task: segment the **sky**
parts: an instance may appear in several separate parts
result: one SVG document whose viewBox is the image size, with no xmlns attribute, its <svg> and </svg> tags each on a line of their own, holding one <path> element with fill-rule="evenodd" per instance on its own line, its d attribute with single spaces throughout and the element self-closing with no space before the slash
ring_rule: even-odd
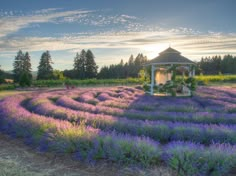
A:
<svg viewBox="0 0 236 176">
<path fill-rule="evenodd" d="M 64 70 L 73 68 L 73 62 L 75 55 L 83 49 L 91 49 L 95 56 L 95 60 L 99 67 L 106 65 L 119 63 L 122 58 L 126 62 L 132 53 L 135 57 L 139 52 L 145 55 L 150 59 L 152 59 L 169 46 L 180 51 L 182 55 L 194 61 L 197 61 L 206 56 L 231 54 L 236 56 L 236 1 L 234 0 L 133 0 L 46 0 L 35 1 L 33 0 L 0 0 L 0 66 L 5 70 L 12 70 L 12 65 L 17 52 L 20 48 L 24 52 L 28 51 L 31 57 L 32 67 L 36 72 L 41 55 L 44 51 L 49 50 L 52 57 L 54 69 Z"/>
</svg>

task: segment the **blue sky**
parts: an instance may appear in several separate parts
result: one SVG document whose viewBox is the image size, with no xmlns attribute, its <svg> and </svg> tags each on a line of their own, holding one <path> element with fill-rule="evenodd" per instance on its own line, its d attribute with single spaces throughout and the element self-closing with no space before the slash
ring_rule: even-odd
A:
<svg viewBox="0 0 236 176">
<path fill-rule="evenodd" d="M 32 62 L 33 70 L 37 70 L 38 63 L 41 55 L 45 50 L 49 50 L 52 56 L 54 63 L 53 68 L 62 70 L 73 68 L 73 59 L 76 53 L 81 51 L 81 49 L 91 49 L 96 57 L 96 62 L 100 66 L 118 63 L 122 58 L 125 62 L 131 54 L 137 55 L 138 53 L 142 53 L 151 59 L 158 55 L 158 53 L 165 49 L 170 45 L 181 52 L 185 56 L 192 60 L 198 60 L 203 56 L 231 54 L 236 55 L 236 23 L 235 19 L 236 13 L 236 1 L 232 0 L 200 0 L 196 1 L 190 0 L 167 0 L 163 1 L 155 0 L 62 0 L 39 1 L 25 0 L 0 0 L 0 64 L 4 70 L 12 70 L 12 64 L 17 51 L 21 49 L 30 53 Z"/>
</svg>

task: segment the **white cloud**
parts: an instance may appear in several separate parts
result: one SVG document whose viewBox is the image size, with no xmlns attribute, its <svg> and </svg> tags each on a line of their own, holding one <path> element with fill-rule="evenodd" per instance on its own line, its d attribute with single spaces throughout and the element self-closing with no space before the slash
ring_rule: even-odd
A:
<svg viewBox="0 0 236 176">
<path fill-rule="evenodd" d="M 149 57 L 150 59 L 158 55 L 158 53 L 170 45 L 183 53 L 181 54 L 194 60 L 199 59 L 203 56 L 219 54 L 236 54 L 236 34 L 234 33 L 227 34 L 219 32 L 209 31 L 206 33 L 183 27 L 170 29 L 166 29 L 155 26 L 147 26 L 140 24 L 138 18 L 124 14 L 116 15 L 99 14 L 100 12 L 81 10 L 64 11 L 56 8 L 51 8 L 32 12 L 29 16 L 20 12 L 0 12 L 0 24 L 1 28 L 0 33 L 0 58 L 11 56 L 17 52 L 20 49 L 31 52 L 48 50 L 53 51 L 64 51 L 65 55 L 58 59 L 58 63 L 65 64 L 62 58 L 67 54 L 71 56 L 75 52 L 80 52 L 81 49 L 92 49 L 96 50 L 100 49 L 105 52 L 98 54 L 103 59 L 96 61 L 100 64 L 113 62 L 113 59 L 117 61 L 129 54 L 135 54 L 141 52 Z M 10 37 L 9 34 L 14 33 L 23 28 L 30 27 L 40 27 L 40 23 L 77 23 L 86 25 L 101 26 L 117 26 L 121 28 L 114 29 L 111 27 L 100 33 L 96 32 L 92 32 L 82 31 L 78 33 L 56 34 L 57 37 L 41 37 L 37 36 L 31 37 L 24 36 L 14 37 Z M 115 51 L 108 54 L 106 51 Z M 15 16 L 19 13 L 21 15 Z"/>
<path fill-rule="evenodd" d="M 7 15 L 8 13 L 4 16 L 0 18 L 0 27 L 1 25 L 0 37 L 4 37 L 8 35 L 9 34 L 16 32 L 21 29 L 24 28 L 28 27 L 31 24 L 35 24 L 51 22 L 55 22 L 58 18 L 67 17 L 78 15 L 91 13 L 91 11 L 80 10 L 64 11 L 55 11 L 59 9 L 42 9 L 44 10 L 37 11 L 33 14 L 24 16 L 9 16 Z"/>
<path fill-rule="evenodd" d="M 0 41 L 0 52 L 15 52 L 20 49 L 27 51 L 45 51 L 43 50 L 60 51 L 67 50 L 70 52 L 77 52 L 83 49 L 108 49 L 112 50 L 117 49 L 123 50 L 128 49 L 133 49 L 138 50 L 146 54 L 151 58 L 157 55 L 162 50 L 169 46 L 169 43 L 173 47 L 181 51 L 184 55 L 189 56 L 187 55 L 196 56 L 193 58 L 199 58 L 199 55 L 216 54 L 223 54 L 227 53 L 236 54 L 236 34 L 225 34 L 219 33 L 197 34 L 196 35 L 194 31 L 191 35 L 188 30 L 174 29 L 167 30 L 161 29 L 155 32 L 151 31 L 133 32 L 115 32 L 93 33 L 87 33 L 69 34 L 63 35 L 59 37 L 29 37 L 13 38 L 7 39 Z"/>
</svg>

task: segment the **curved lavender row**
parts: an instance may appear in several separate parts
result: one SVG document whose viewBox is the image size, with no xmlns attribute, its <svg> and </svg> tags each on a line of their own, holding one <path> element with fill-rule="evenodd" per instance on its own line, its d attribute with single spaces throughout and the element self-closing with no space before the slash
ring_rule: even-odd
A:
<svg viewBox="0 0 236 176">
<path fill-rule="evenodd" d="M 30 144 L 36 146 L 42 151 L 51 151 L 67 153 L 74 153 L 76 158 L 89 161 L 95 160 L 104 159 L 120 163 L 135 163 L 143 165 L 157 164 L 159 162 L 161 151 L 157 142 L 152 141 L 148 138 L 139 137 L 135 137 L 127 135 L 119 135 L 114 132 L 111 135 L 91 127 L 86 127 L 82 125 L 78 126 L 71 125 L 69 122 L 58 120 L 33 114 L 26 110 L 20 105 L 24 98 L 23 96 L 8 97 L 4 101 L 0 102 L 0 130 L 5 133 L 18 137 L 24 138 L 27 144 Z"/>
<path fill-rule="evenodd" d="M 178 175 L 197 175 L 201 176 L 218 175 L 228 175 L 231 170 L 236 164 L 236 146 L 232 146 L 228 144 L 213 144 L 207 148 L 202 145 L 194 143 L 184 142 L 179 141 L 175 142 L 172 142 L 165 146 L 163 150 L 162 159 L 172 168 L 178 172 Z"/>
<path fill-rule="evenodd" d="M 213 88 L 199 87 L 196 95 L 194 98 L 195 101 L 199 102 L 204 106 L 208 106 L 209 104 L 210 103 L 215 105 L 219 107 L 216 107 L 227 112 L 234 113 L 236 112 L 236 94 L 232 93 L 233 91 L 232 89 L 228 89 L 228 90 L 225 89 L 219 90 L 215 88 Z M 205 100 L 207 99 L 208 101 Z M 229 92 L 230 91 L 232 92 Z"/>
<path fill-rule="evenodd" d="M 75 154 L 76 158 L 81 159 L 86 159 L 87 161 L 103 159 L 107 159 L 114 162 L 123 163 L 156 164 L 161 160 L 165 161 L 169 166 L 175 169 L 179 172 L 179 175 L 227 175 L 232 167 L 236 165 L 236 145 L 232 146 L 228 144 L 212 144 L 209 148 L 202 145 L 189 142 L 171 142 L 161 148 L 157 143 L 147 139 L 126 135 L 108 134 L 92 128 L 83 126 L 74 126 L 67 122 L 33 114 L 23 108 L 20 104 L 25 98 L 22 96 L 16 96 L 0 101 L 0 130 L 6 133 L 19 137 L 23 137 L 28 143 L 32 143 L 37 146 L 42 150 L 71 153 Z M 38 105 L 35 101 L 35 106 L 45 103 L 41 101 Z M 46 94 L 44 98 L 49 97 Z"/>
<path fill-rule="evenodd" d="M 176 112 L 178 113 L 168 112 L 156 112 L 158 111 L 150 112 L 146 112 L 135 110 L 124 110 L 117 108 L 106 107 L 98 105 L 93 105 L 76 101 L 66 96 L 61 96 L 63 97 L 58 98 L 56 102 L 56 104 L 57 104 L 70 109 L 83 111 L 95 113 L 102 113 L 107 115 L 111 115 L 128 118 L 129 119 L 151 120 L 156 121 L 154 120 L 159 120 L 175 122 L 186 122 L 197 123 L 228 124 L 236 124 L 236 115 L 234 114 L 219 113 L 199 112 L 192 114 L 194 113 L 184 113 Z"/>
<path fill-rule="evenodd" d="M 138 101 L 134 100 L 133 102 L 128 99 L 133 96 L 129 95 L 129 98 L 125 98 L 128 102 L 125 106 L 125 104 L 121 105 L 127 109 L 141 109 L 148 111 L 152 111 L 158 108 L 159 111 L 178 112 L 194 112 L 203 111 L 234 113 L 236 112 L 236 106 L 234 103 L 236 100 L 233 100 L 233 98 L 229 96 L 219 95 L 217 95 L 217 99 L 214 94 L 220 93 L 217 91 L 214 92 L 214 89 L 206 91 L 200 88 L 200 93 L 207 92 L 207 95 L 202 96 L 198 92 L 198 96 L 196 96 L 190 99 L 188 98 L 178 98 L 168 97 L 162 98 L 160 97 L 156 98 L 151 96 L 143 95 L 143 94 L 139 92 L 138 97 Z M 117 107 L 119 108 L 120 99 L 118 97 L 120 97 L 116 94 L 107 93 L 108 94 L 105 98 L 99 99 L 103 101 L 98 104 L 108 106 L 110 105 L 107 103 L 112 103 L 110 106 Z M 115 102 L 118 101 L 118 104 Z M 105 92 L 105 93 L 102 94 L 106 94 L 106 91 Z M 114 97 L 109 97 L 112 96 Z M 205 99 L 208 98 L 207 100 Z"/>
<path fill-rule="evenodd" d="M 106 131 L 115 130 L 121 133 L 128 133 L 133 135 L 146 136 L 164 143 L 174 140 L 193 141 L 202 143 L 207 145 L 213 142 L 217 142 L 221 143 L 228 142 L 226 143 L 236 144 L 236 126 L 222 125 L 207 125 L 187 123 L 182 123 L 178 122 L 176 123 L 160 121 L 147 121 L 133 120 L 129 120 L 125 118 L 120 119 L 115 117 L 105 115 L 97 114 L 92 114 L 87 112 L 79 111 L 75 111 L 67 108 L 61 107 L 60 108 L 45 98 L 41 98 L 36 97 L 29 102 L 28 107 L 35 112 L 44 115 L 52 116 L 56 118 L 63 119 L 67 119 L 72 122 L 78 122 L 82 119 L 86 119 L 86 123 L 94 127 L 99 128 Z"/>
</svg>

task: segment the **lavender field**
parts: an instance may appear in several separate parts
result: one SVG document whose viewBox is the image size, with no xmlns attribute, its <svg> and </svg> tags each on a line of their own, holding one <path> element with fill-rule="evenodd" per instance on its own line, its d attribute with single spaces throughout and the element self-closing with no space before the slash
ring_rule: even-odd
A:
<svg viewBox="0 0 236 176">
<path fill-rule="evenodd" d="M 147 95 L 140 88 L 126 87 L 108 87 L 104 88 L 94 88 L 37 92 L 8 97 L 0 101 L 0 131 L 17 138 L 22 138 L 26 144 L 35 147 L 41 151 L 46 151 L 58 153 L 66 153 L 71 154 L 74 158 L 84 162 L 95 163 L 102 160 L 108 162 L 141 167 L 149 167 L 164 164 L 172 168 L 180 175 L 226 175 L 232 173 L 236 164 L 236 89 L 224 87 L 199 87 L 193 97 L 158 97 Z"/>
</svg>

